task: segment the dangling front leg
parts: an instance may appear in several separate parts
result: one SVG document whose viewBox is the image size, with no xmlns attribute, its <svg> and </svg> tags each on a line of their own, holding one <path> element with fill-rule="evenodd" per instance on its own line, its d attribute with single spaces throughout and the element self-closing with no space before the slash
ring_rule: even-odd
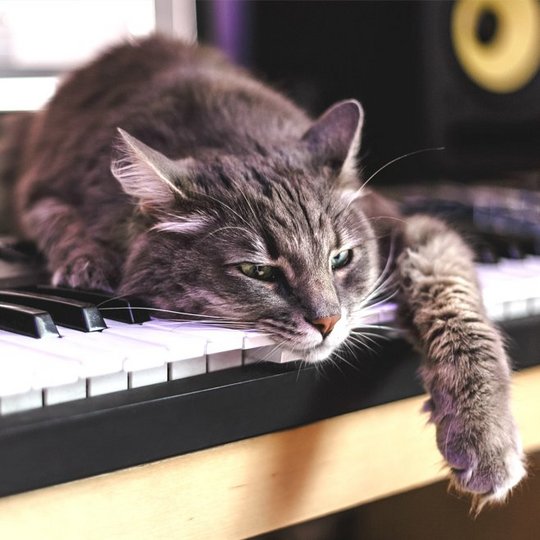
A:
<svg viewBox="0 0 540 540">
<path fill-rule="evenodd" d="M 520 440 L 510 408 L 510 368 L 500 334 L 486 316 L 476 278 L 472 253 L 458 235 L 437 219 L 424 216 L 412 216 L 404 226 L 404 248 L 397 262 L 397 270 L 401 285 L 401 314 L 424 358 L 420 371 L 426 390 L 431 395 L 427 405 L 437 429 L 437 445 L 450 467 L 454 486 L 460 490 L 474 494 L 473 507 L 477 511 L 488 502 L 502 501 L 513 487 L 525 476 Z"/>
</svg>

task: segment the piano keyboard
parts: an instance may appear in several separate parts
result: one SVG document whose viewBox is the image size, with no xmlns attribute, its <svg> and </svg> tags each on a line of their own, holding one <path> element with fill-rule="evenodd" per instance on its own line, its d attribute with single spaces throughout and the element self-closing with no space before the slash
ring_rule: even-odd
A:
<svg viewBox="0 0 540 540">
<path fill-rule="evenodd" d="M 0 345 L 0 416 L 28 410 L 176 380 L 264 361 L 280 364 L 301 359 L 298 355 L 278 347 L 269 335 L 252 330 L 233 330 L 191 321 L 182 322 L 151 318 L 128 303 L 109 302 L 100 294 L 92 299 L 101 301 L 101 310 L 85 301 L 92 298 L 92 293 L 47 287 L 27 289 L 27 292 L 0 289 Z M 518 260 L 502 259 L 496 264 L 478 264 L 478 271 L 488 315 L 494 320 L 503 321 L 540 315 L 540 256 L 530 256 Z M 366 310 L 365 323 L 392 325 L 396 305 L 388 303 Z M 33 325 L 9 325 L 14 313 L 21 309 L 41 310 L 41 319 L 34 313 L 28 313 L 25 322 L 39 320 L 33 337 L 27 336 Z"/>
<path fill-rule="evenodd" d="M 298 359 L 292 353 L 279 349 L 267 334 L 248 330 L 244 331 L 219 328 L 195 322 L 177 322 L 152 318 L 141 324 L 130 324 L 107 318 L 107 308 L 103 307 L 104 325 L 87 332 L 57 324 L 58 333 L 51 332 L 40 338 L 31 337 L 0 329 L 0 414 L 4 415 L 44 406 L 111 393 L 244 365 L 261 359 L 279 363 Z"/>
</svg>

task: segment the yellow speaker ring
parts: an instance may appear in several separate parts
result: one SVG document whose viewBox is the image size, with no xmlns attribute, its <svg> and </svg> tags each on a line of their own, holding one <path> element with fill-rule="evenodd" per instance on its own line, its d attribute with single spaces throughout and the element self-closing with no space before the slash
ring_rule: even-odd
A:
<svg viewBox="0 0 540 540">
<path fill-rule="evenodd" d="M 540 3 L 536 0 L 457 0 L 454 5 L 451 18 L 451 35 L 454 48 L 457 57 L 467 75 L 482 88 L 495 93 L 510 93 L 518 90 L 527 84 L 536 74 L 540 66 Z M 483 41 L 479 34 L 479 26 L 483 17 L 488 15 L 493 18 L 496 26 L 490 39 Z"/>
</svg>

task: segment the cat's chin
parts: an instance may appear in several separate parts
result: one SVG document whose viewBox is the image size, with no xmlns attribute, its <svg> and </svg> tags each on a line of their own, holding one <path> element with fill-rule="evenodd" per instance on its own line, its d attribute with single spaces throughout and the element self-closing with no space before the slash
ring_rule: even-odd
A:
<svg viewBox="0 0 540 540">
<path fill-rule="evenodd" d="M 316 363 L 321 362 L 328 359 L 334 351 L 336 347 L 329 346 L 325 346 L 323 343 L 321 346 L 305 351 L 304 351 L 302 359 L 306 362 L 311 363 Z"/>
<path fill-rule="evenodd" d="M 302 360 L 308 363 L 316 363 L 324 361 L 330 358 L 331 355 L 337 350 L 344 340 L 334 340 L 330 342 L 325 341 L 314 347 L 307 349 L 302 352 Z"/>
</svg>

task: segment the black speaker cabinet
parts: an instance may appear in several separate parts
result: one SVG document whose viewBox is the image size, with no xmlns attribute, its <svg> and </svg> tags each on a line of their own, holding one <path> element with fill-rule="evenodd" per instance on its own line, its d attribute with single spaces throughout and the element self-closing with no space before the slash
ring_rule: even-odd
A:
<svg viewBox="0 0 540 540">
<path fill-rule="evenodd" d="M 423 114 L 426 124 L 425 140 L 430 144 L 447 146 L 447 150 L 439 155 L 448 168 L 479 173 L 496 174 L 504 170 L 540 168 L 540 3 L 536 0 L 458 0 L 450 3 L 426 2 L 421 4 L 419 24 L 422 37 L 421 53 L 422 77 L 420 84 L 424 87 L 425 102 Z"/>
<path fill-rule="evenodd" d="M 494 177 L 521 170 L 539 170 L 540 164 L 540 0 L 375 1 L 231 1 L 199 2 L 200 38 L 224 47 L 231 56 L 244 63 L 316 114 L 336 100 L 354 97 L 362 102 L 366 111 L 366 128 L 361 156 L 369 173 L 398 155 L 425 148 L 445 146 L 445 150 L 413 156 L 388 167 L 377 181 L 399 181 L 407 176 L 436 175 L 448 177 Z"/>
</svg>

